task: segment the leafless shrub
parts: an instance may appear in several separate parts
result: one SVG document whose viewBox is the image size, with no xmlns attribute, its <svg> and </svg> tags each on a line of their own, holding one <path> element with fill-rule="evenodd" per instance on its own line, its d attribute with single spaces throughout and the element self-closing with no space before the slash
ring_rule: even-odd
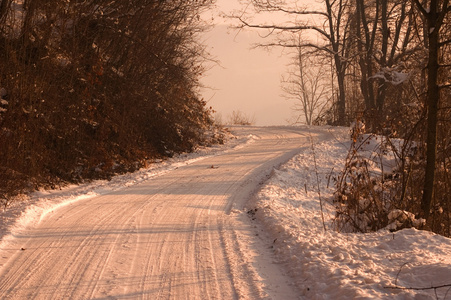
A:
<svg viewBox="0 0 451 300">
<path fill-rule="evenodd" d="M 416 217 L 420 211 L 420 202 L 417 196 L 421 189 L 417 187 L 422 178 L 421 169 L 418 162 L 417 144 L 408 141 L 394 140 L 383 136 L 371 135 L 363 135 L 360 127 L 354 126 L 351 136 L 352 142 L 346 161 L 345 168 L 336 180 L 337 189 L 335 195 L 336 213 L 335 224 L 338 230 L 363 232 L 374 231 L 384 228 L 391 230 L 397 230 L 410 227 L 423 228 L 425 224 L 425 220 Z M 377 147 L 371 150 L 371 154 L 363 154 L 365 147 L 377 145 Z M 391 166 L 386 165 L 387 156 L 391 157 Z M 387 170 L 388 166 L 392 170 Z"/>
<path fill-rule="evenodd" d="M 244 113 L 238 110 L 234 110 L 231 114 L 231 115 L 228 116 L 227 123 L 231 125 L 245 125 L 243 126 L 254 125 L 255 123 L 255 117 Z"/>
</svg>

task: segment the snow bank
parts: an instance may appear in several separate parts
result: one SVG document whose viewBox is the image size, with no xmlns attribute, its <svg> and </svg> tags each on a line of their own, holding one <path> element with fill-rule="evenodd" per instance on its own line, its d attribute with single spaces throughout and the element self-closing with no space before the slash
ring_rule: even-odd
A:
<svg viewBox="0 0 451 300">
<path fill-rule="evenodd" d="M 333 179 L 343 167 L 349 145 L 349 129 L 332 129 L 328 129 L 334 138 L 316 142 L 314 146 L 317 168 L 314 165 L 312 149 L 304 151 L 277 170 L 248 206 L 247 210 L 261 229 L 263 235 L 266 231 L 279 263 L 283 264 L 293 278 L 301 295 L 307 299 L 436 299 L 436 292 L 438 299 L 451 299 L 451 286 L 424 290 L 402 289 L 400 288 L 428 288 L 451 284 L 451 240 L 429 232 L 412 229 L 406 229 L 393 233 L 386 230 L 368 234 L 338 233 L 333 228 L 334 209 L 330 202 L 334 191 Z M 319 193 L 323 202 L 323 215 L 321 211 Z M 368 149 L 375 145 L 367 144 Z M 323 226 L 322 214 L 325 220 Z M 318 193 L 318 182 L 320 189 Z"/>
<path fill-rule="evenodd" d="M 140 183 L 152 177 L 159 176 L 179 167 L 237 148 L 242 147 L 254 141 L 256 137 L 252 135 L 234 137 L 231 134 L 228 141 L 224 146 L 218 145 L 211 147 L 203 147 L 192 153 L 177 155 L 170 159 L 166 160 L 159 160 L 154 162 L 147 168 L 143 168 L 133 173 L 129 173 L 113 177 L 111 181 L 103 180 L 99 180 L 84 184 L 78 185 L 70 185 L 58 190 L 44 190 L 36 192 L 19 201 L 14 202 L 0 213 L 0 248 L 4 248 L 6 243 L 19 231 L 25 228 L 35 225 L 49 213 L 63 206 L 68 205 L 74 202 L 93 197 L 110 193 L 122 188 Z"/>
</svg>

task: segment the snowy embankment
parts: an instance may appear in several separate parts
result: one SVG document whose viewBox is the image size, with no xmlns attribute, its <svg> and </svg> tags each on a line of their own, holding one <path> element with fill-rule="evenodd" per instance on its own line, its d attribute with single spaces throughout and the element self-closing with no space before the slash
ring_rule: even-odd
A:
<svg viewBox="0 0 451 300">
<path fill-rule="evenodd" d="M 315 141 L 314 146 L 296 156 L 277 170 L 248 206 L 248 211 L 262 231 L 266 232 L 271 239 L 276 256 L 285 267 L 289 275 L 294 278 L 296 286 L 300 289 L 301 297 L 308 299 L 451 299 L 451 239 L 428 232 L 414 229 L 406 229 L 392 233 L 387 230 L 367 234 L 339 233 L 333 229 L 334 209 L 330 202 L 334 191 L 333 178 L 342 170 L 349 146 L 349 129 L 330 128 L 331 138 L 323 141 Z M 322 213 L 318 189 L 318 185 L 323 206 Z M 315 169 L 314 156 L 317 166 Z"/>
<path fill-rule="evenodd" d="M 125 187 L 135 185 L 145 181 L 153 177 L 162 175 L 180 167 L 191 164 L 197 161 L 235 149 L 242 147 L 249 143 L 252 143 L 255 137 L 251 135 L 230 138 L 225 145 L 217 145 L 198 149 L 193 153 L 177 155 L 170 159 L 153 161 L 148 168 L 143 168 L 133 173 L 128 173 L 113 177 L 110 181 L 104 180 L 98 180 L 84 184 L 67 186 L 63 188 L 54 190 L 44 190 L 32 193 L 31 195 L 22 197 L 21 201 L 12 202 L 6 209 L 0 210 L 0 249 L 13 236 L 15 232 L 38 223 L 49 213 L 58 208 L 85 199 L 107 194 Z"/>
</svg>

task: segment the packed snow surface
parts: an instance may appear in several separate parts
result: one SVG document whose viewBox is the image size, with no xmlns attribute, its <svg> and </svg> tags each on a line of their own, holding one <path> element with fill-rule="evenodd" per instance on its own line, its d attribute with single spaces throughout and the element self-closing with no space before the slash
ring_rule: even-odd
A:
<svg viewBox="0 0 451 300">
<path fill-rule="evenodd" d="M 342 168 L 349 146 L 349 129 L 328 127 L 237 127 L 232 129 L 237 138 L 220 147 L 201 149 L 194 153 L 155 163 L 137 172 L 116 177 L 109 181 L 100 181 L 53 191 L 39 191 L 0 213 L 0 299 L 319 299 L 451 299 L 451 240 L 425 231 L 406 229 L 393 233 L 385 230 L 369 234 L 338 233 L 333 226 L 334 211 L 331 202 L 335 178 Z"/>
</svg>

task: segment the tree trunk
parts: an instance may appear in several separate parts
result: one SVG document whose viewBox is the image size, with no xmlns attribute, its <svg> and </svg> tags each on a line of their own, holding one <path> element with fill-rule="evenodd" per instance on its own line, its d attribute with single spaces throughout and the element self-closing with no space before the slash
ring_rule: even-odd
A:
<svg viewBox="0 0 451 300">
<path fill-rule="evenodd" d="M 423 196 L 421 204 L 421 208 L 423 213 L 423 217 L 427 219 L 429 216 L 433 196 L 435 173 L 437 140 L 437 124 L 438 104 L 440 96 L 439 86 L 437 82 L 439 66 L 438 60 L 439 54 L 439 34 L 440 24 L 437 24 L 438 17 L 436 1 L 431 1 L 430 11 L 427 16 L 428 41 L 429 45 L 428 54 L 428 77 L 427 82 L 428 86 L 426 103 L 427 105 L 427 143 L 426 158 L 425 179 L 423 191 Z"/>
<path fill-rule="evenodd" d="M 7 14 L 8 10 L 9 8 L 10 10 L 11 0 L 3 0 L 1 1 L 0 2 L 0 22 L 3 22 Z"/>
<path fill-rule="evenodd" d="M 338 71 L 337 74 L 337 79 L 339 87 L 339 96 L 337 105 L 338 107 L 338 125 L 345 126 L 346 124 L 346 105 L 345 84 L 345 76 L 344 72 Z"/>
<path fill-rule="evenodd" d="M 381 56 L 379 64 L 382 71 L 387 67 L 387 58 L 389 38 L 388 15 L 387 7 L 388 5 L 387 0 L 381 0 L 381 17 L 382 35 Z M 385 80 L 378 80 L 378 89 L 376 101 L 376 104 L 379 116 L 382 115 L 383 108 L 385 100 L 386 94 L 386 90 L 387 86 Z"/>
<path fill-rule="evenodd" d="M 345 41 L 340 39 L 340 25 L 341 19 L 337 16 L 337 25 L 334 29 L 334 15 L 332 7 L 333 5 L 333 1 L 326 0 L 325 2 L 327 13 L 328 23 L 330 34 L 329 40 L 331 44 L 334 55 L 334 61 L 336 69 L 337 76 L 337 80 L 339 87 L 339 92 L 337 106 L 338 114 L 338 118 L 337 125 L 346 126 L 346 105 L 345 82 L 345 74 L 346 64 L 343 60 L 343 58 L 340 54 L 341 52 L 340 46 L 344 45 Z M 340 45 L 341 41 L 343 44 Z"/>
</svg>

